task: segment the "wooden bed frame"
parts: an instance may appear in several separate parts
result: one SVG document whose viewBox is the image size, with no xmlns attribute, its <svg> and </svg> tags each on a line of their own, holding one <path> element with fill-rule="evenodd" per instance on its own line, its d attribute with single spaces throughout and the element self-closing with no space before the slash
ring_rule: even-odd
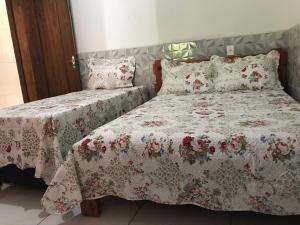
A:
<svg viewBox="0 0 300 225">
<path fill-rule="evenodd" d="M 99 217 L 101 214 L 101 201 L 100 199 L 97 199 L 93 200 L 84 200 L 81 204 L 81 209 L 82 215 L 92 217 Z M 286 50 L 282 49 L 274 49 L 277 50 L 280 54 L 280 61 L 278 70 L 279 76 L 279 78 L 284 88 L 288 87 L 287 86 L 287 78 L 286 74 L 287 72 L 288 58 L 288 54 Z M 155 91 L 157 92 L 161 89 L 162 83 L 162 73 L 161 60 L 156 60 L 153 65 L 153 73 L 155 74 L 156 78 Z M 195 63 L 203 61 L 209 61 L 209 59 L 195 60 L 197 59 L 193 60 L 184 61 L 190 63 Z M 227 58 L 231 58 L 242 57 L 244 56 L 231 56 Z"/>
</svg>

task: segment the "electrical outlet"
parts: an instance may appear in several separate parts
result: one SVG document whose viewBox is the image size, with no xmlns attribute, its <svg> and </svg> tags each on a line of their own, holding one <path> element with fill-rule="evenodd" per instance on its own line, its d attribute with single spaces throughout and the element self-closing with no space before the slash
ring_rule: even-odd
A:
<svg viewBox="0 0 300 225">
<path fill-rule="evenodd" d="M 234 49 L 235 51 L 234 47 L 235 49 L 234 45 L 229 45 L 225 48 L 227 48 L 227 56 L 232 56 L 236 53 L 235 52 Z"/>
</svg>

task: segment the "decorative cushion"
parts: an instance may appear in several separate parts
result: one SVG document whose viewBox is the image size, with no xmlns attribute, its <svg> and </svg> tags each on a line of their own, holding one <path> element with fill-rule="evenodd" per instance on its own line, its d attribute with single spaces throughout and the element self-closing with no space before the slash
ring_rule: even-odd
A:
<svg viewBox="0 0 300 225">
<path fill-rule="evenodd" d="M 161 89 L 157 95 L 172 94 L 199 93 L 209 92 L 213 89 L 212 76 L 212 69 L 210 61 L 205 61 L 198 63 L 175 62 L 164 59 L 161 61 L 162 71 L 162 81 L 163 81 Z"/>
<path fill-rule="evenodd" d="M 135 67 L 135 57 L 127 57 L 129 58 L 115 59 L 93 59 L 93 58 L 88 61 L 89 74 L 88 87 L 90 89 L 111 89 L 129 87 L 133 87 L 132 81 L 134 77 Z"/>
<path fill-rule="evenodd" d="M 216 56 L 212 56 L 211 59 L 216 73 L 214 83 L 215 81 L 215 89 L 222 92 L 226 91 L 241 90 L 252 90 L 273 89 L 282 88 L 279 79 L 278 71 L 279 61 L 280 55 L 278 51 L 274 50 L 265 55 L 249 56 L 242 58 L 238 57 L 232 58 L 227 58 Z"/>
</svg>

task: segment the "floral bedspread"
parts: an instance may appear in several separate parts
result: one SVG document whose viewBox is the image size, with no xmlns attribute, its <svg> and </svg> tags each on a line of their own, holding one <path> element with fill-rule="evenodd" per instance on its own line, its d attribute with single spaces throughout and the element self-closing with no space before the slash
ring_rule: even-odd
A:
<svg viewBox="0 0 300 225">
<path fill-rule="evenodd" d="M 281 90 L 270 90 L 268 91 L 240 91 L 218 94 L 219 93 L 180 96 L 170 95 L 159 96 L 117 119 L 97 129 L 81 141 L 75 144 L 67 159 L 57 172 L 42 200 L 43 205 L 49 213 L 65 213 L 85 199 L 94 199 L 110 195 L 132 200 L 148 200 L 168 204 L 193 204 L 215 210 L 247 210 L 279 215 L 300 214 L 300 104 L 294 100 Z"/>
<path fill-rule="evenodd" d="M 14 164 L 22 169 L 29 168 L 36 168 L 36 177 L 42 178 L 49 184 L 55 173 L 66 157 L 68 151 L 72 149 L 72 145 L 83 138 L 96 128 L 120 116 L 145 102 L 147 99 L 146 89 L 143 87 L 134 87 L 132 88 L 109 90 L 88 90 L 77 92 L 7 108 L 0 109 L 0 168 L 10 164 Z"/>
</svg>

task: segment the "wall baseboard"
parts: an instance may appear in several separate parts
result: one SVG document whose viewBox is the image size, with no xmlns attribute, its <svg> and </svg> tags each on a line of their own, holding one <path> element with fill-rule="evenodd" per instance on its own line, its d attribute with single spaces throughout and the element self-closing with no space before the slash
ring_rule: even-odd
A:
<svg viewBox="0 0 300 225">
<path fill-rule="evenodd" d="M 288 85 L 288 91 L 291 96 L 300 103 L 300 87 L 294 87 L 290 85 L 289 87 Z"/>
<path fill-rule="evenodd" d="M 99 51 L 84 53 L 79 53 L 79 57 L 81 76 L 83 87 L 85 90 L 87 88 L 87 84 L 89 72 L 87 66 L 87 60 L 90 58 L 106 58 L 106 59 L 127 57 L 133 55 L 136 59 L 136 73 L 134 81 L 134 85 L 143 85 L 147 86 L 151 97 L 155 95 L 154 87 L 155 79 L 152 69 L 152 65 L 156 59 L 166 58 L 173 60 L 179 59 L 204 58 L 214 55 L 225 56 L 226 54 L 226 45 L 235 45 L 235 54 L 240 55 L 250 55 L 262 53 L 265 53 L 275 48 L 282 48 L 288 50 L 289 56 L 288 74 L 287 74 L 292 96 L 300 101 L 299 87 L 300 89 L 300 23 L 288 30 L 275 32 L 222 38 L 212 39 L 207 39 L 177 43 L 170 43 L 153 46 L 103 51 Z"/>
<path fill-rule="evenodd" d="M 155 92 L 154 89 L 155 77 L 152 70 L 152 65 L 156 59 L 166 58 L 173 60 L 198 59 L 210 57 L 212 55 L 226 56 L 226 45 L 235 45 L 235 54 L 240 55 L 252 55 L 261 53 L 265 53 L 275 48 L 283 48 L 287 50 L 286 31 L 277 31 L 279 32 L 264 33 L 260 34 L 239 36 L 214 39 L 207 39 L 177 43 L 164 44 L 153 46 L 135 48 L 111 50 L 112 51 L 102 51 L 86 53 L 80 53 L 79 56 L 82 83 L 84 90 L 87 86 L 88 76 L 87 60 L 90 58 L 119 58 L 133 56 L 136 58 L 136 72 L 134 82 L 135 85 L 146 85 L 149 90 L 150 96 L 154 96 Z"/>
</svg>

